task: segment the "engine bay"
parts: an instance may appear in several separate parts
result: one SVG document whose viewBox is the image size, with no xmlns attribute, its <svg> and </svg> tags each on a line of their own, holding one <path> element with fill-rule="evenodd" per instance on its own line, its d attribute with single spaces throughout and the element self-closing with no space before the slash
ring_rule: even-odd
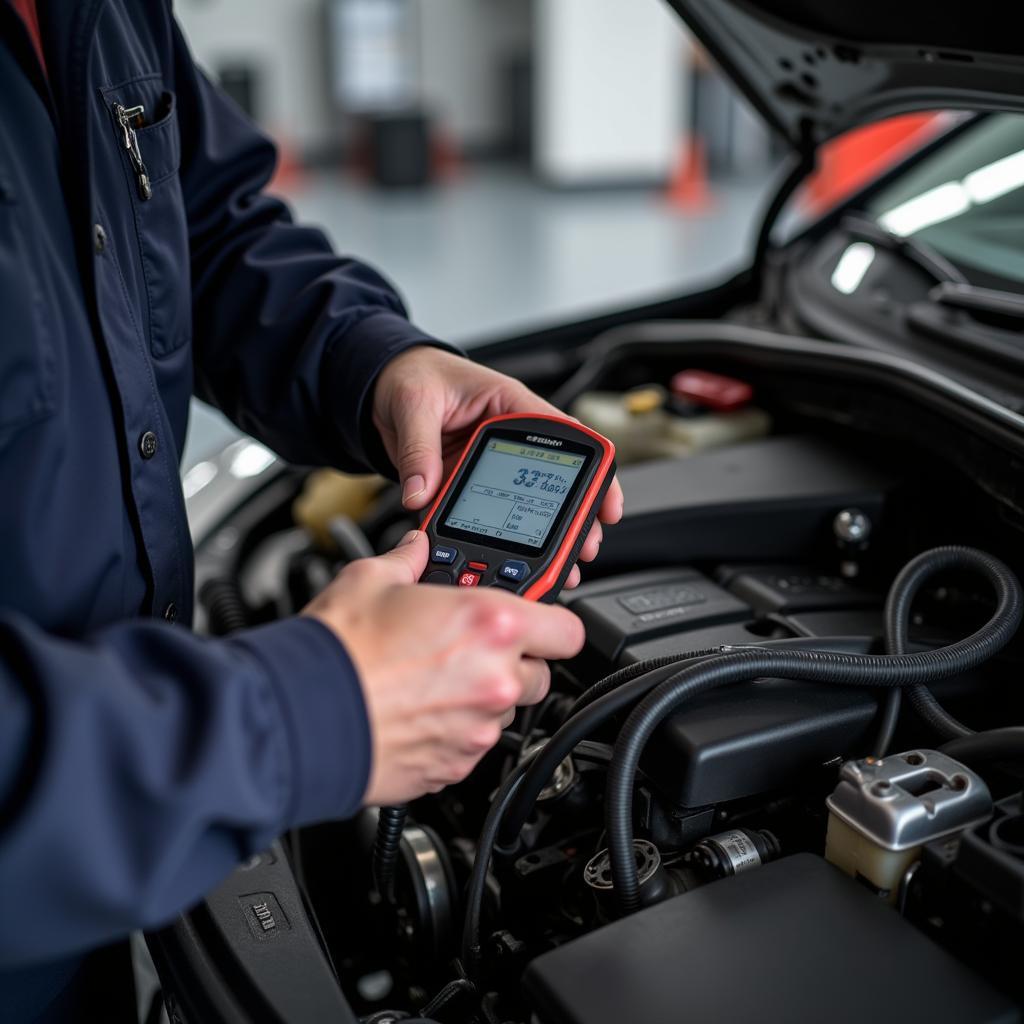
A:
<svg viewBox="0 0 1024 1024">
<path fill-rule="evenodd" d="M 1018 684 L 1022 513 L 1014 477 L 1019 443 L 996 414 L 892 359 L 720 324 L 626 328 L 592 348 L 574 373 L 532 383 L 616 438 L 627 511 L 578 587 L 559 598 L 584 621 L 588 642 L 578 658 L 552 666 L 552 691 L 540 706 L 524 709 L 467 781 L 412 803 L 381 885 L 378 812 L 288 835 L 281 845 L 325 953 L 352 1008 L 365 1020 L 505 1021 L 568 1024 L 685 1017 L 717 1019 L 754 1012 L 769 1020 L 796 1019 L 793 1000 L 815 998 L 833 1019 L 1009 1020 L 1024 992 L 1011 958 L 1024 936 L 1024 817 Z M 215 635 L 298 612 L 348 560 L 386 550 L 413 524 L 389 481 L 278 466 L 196 540 L 200 626 Z M 696 370 L 747 388 L 732 404 L 707 404 L 672 382 Z"/>
</svg>

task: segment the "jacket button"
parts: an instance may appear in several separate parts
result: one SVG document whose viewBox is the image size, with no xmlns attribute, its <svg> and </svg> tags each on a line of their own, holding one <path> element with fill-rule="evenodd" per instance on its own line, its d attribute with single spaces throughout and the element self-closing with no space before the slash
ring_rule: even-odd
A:
<svg viewBox="0 0 1024 1024">
<path fill-rule="evenodd" d="M 143 458 L 147 460 L 152 458 L 156 454 L 158 445 L 156 434 L 152 431 L 146 431 L 141 436 L 138 443 L 139 450 Z"/>
<path fill-rule="evenodd" d="M 168 623 L 173 623 L 177 620 L 178 614 L 178 610 L 175 603 L 171 602 L 164 608 L 163 617 Z"/>
<path fill-rule="evenodd" d="M 96 223 L 93 228 L 93 232 L 94 248 L 97 253 L 101 253 L 106 249 L 107 238 L 105 230 L 101 224 Z"/>
</svg>

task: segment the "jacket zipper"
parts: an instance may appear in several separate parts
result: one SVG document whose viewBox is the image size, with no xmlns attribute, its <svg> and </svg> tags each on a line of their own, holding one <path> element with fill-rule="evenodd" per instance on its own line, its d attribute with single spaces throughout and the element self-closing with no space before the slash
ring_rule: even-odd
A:
<svg viewBox="0 0 1024 1024">
<path fill-rule="evenodd" d="M 126 108 L 116 101 L 113 105 L 113 110 L 122 131 L 124 147 L 128 153 L 135 173 L 139 197 L 144 202 L 152 197 L 152 189 L 146 166 L 143 160 L 137 136 L 136 127 L 141 121 L 146 109 L 141 105 Z"/>
</svg>

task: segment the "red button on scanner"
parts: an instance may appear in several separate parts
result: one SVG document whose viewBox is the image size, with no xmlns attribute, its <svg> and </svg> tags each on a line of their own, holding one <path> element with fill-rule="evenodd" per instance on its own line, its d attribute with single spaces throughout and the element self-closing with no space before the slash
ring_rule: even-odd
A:
<svg viewBox="0 0 1024 1024">
<path fill-rule="evenodd" d="M 481 578 L 481 573 L 469 571 L 464 571 L 459 575 L 458 582 L 458 586 L 469 587 L 477 586 Z"/>
</svg>

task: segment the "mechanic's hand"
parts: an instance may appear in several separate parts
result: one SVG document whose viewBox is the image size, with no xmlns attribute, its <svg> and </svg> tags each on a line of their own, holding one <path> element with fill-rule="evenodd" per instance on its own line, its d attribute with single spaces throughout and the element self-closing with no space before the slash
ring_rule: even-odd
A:
<svg viewBox="0 0 1024 1024">
<path fill-rule="evenodd" d="M 388 363 L 378 376 L 373 399 L 373 421 L 382 438 L 386 451 L 399 472 L 405 508 L 416 511 L 425 507 L 435 496 L 479 422 L 490 417 L 507 413 L 564 415 L 518 381 L 469 360 L 437 348 L 419 346 L 403 352 Z M 579 556 L 582 562 L 595 559 L 602 539 L 601 523 L 614 524 L 622 517 L 623 495 L 617 479 L 609 489 Z M 565 586 L 575 587 L 580 581 L 579 568 L 574 566 Z"/>
<path fill-rule="evenodd" d="M 518 705 L 537 703 L 547 694 L 550 680 L 546 660 L 573 657 L 582 647 L 585 632 L 579 619 L 562 606 L 537 604 L 500 590 L 415 585 L 427 564 L 429 548 L 425 533 L 413 531 L 389 554 L 352 562 L 303 612 L 320 620 L 342 640 L 359 674 L 369 715 L 373 744 L 373 764 L 364 802 L 369 805 L 399 804 L 463 779 L 496 742 Z"/>
</svg>

